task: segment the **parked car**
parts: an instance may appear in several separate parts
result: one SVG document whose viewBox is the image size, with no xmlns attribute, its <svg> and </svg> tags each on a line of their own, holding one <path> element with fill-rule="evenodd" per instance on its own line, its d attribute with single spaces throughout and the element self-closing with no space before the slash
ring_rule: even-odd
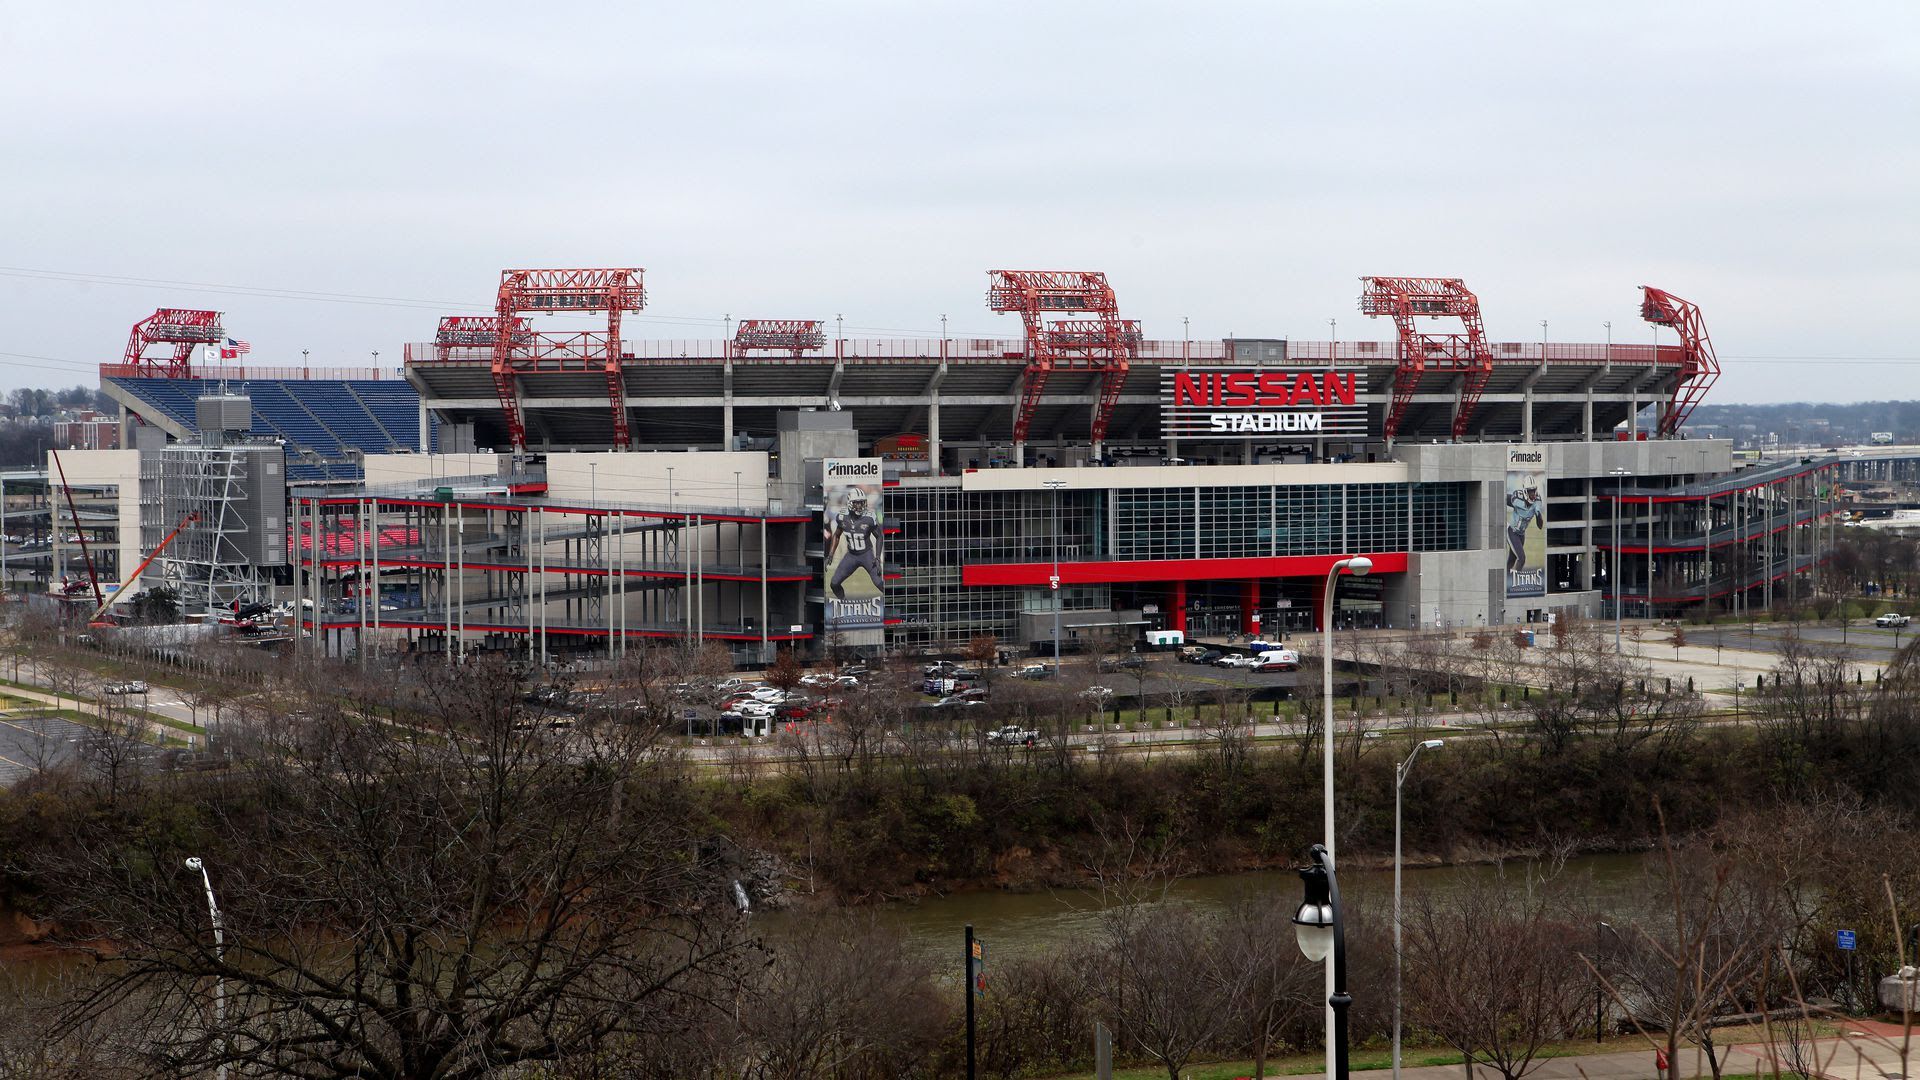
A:
<svg viewBox="0 0 1920 1080">
<path fill-rule="evenodd" d="M 1224 654 L 1221 650 L 1212 648 L 1202 648 L 1199 653 L 1189 657 L 1183 654 L 1183 658 L 1192 663 L 1204 665 L 1214 665 Z"/>
<path fill-rule="evenodd" d="M 1233 653 L 1225 653 L 1212 661 L 1213 666 L 1224 668 L 1249 668 L 1258 662 L 1255 658 L 1247 654 Z"/>
<path fill-rule="evenodd" d="M 1048 664 L 1038 663 L 1024 665 L 1014 672 L 1015 677 L 1025 679 L 1035 680 L 1050 678 L 1054 673 L 1052 666 Z"/>
<path fill-rule="evenodd" d="M 955 678 L 943 678 L 935 677 L 924 680 L 921 685 L 922 693 L 933 695 L 949 695 L 972 687 L 977 684 L 970 680 Z"/>
<path fill-rule="evenodd" d="M 943 698 L 930 704 L 928 708 L 941 708 L 958 709 L 980 707 L 987 704 L 984 700 L 956 695 Z"/>
<path fill-rule="evenodd" d="M 1023 728 L 1018 725 L 1008 725 L 988 732 L 986 737 L 988 744 L 1004 746 L 1032 746 L 1040 739 L 1041 734 L 1037 729 Z"/>
<path fill-rule="evenodd" d="M 720 680 L 713 684 L 713 690 L 721 695 L 747 691 L 753 689 L 756 684 L 747 681 L 736 677 Z"/>
<path fill-rule="evenodd" d="M 1299 654 L 1292 649 L 1276 648 L 1258 654 L 1255 670 L 1262 671 L 1297 671 L 1300 664 Z"/>
<path fill-rule="evenodd" d="M 131 680 L 129 681 L 119 681 L 107 683 L 104 689 L 107 694 L 117 696 L 149 693 L 149 685 L 143 680 Z"/>
<path fill-rule="evenodd" d="M 1905 614 L 1889 612 L 1881 615 L 1875 619 L 1875 625 L 1881 627 L 1903 627 L 1909 625 L 1911 621 L 1911 617 Z"/>
<path fill-rule="evenodd" d="M 820 689 L 854 689 L 860 685 L 858 677 L 847 675 L 821 672 L 805 675 L 799 681 L 800 685 Z"/>
<path fill-rule="evenodd" d="M 1101 660 L 1098 665 L 1099 670 L 1105 672 L 1112 672 L 1136 670 L 1146 667 L 1147 662 L 1144 658 L 1137 655 L 1129 655 L 1124 657 Z"/>
<path fill-rule="evenodd" d="M 722 715 L 739 718 L 763 719 L 776 715 L 777 707 L 770 703 L 751 700 L 744 700 L 736 703 L 723 711 Z"/>
<path fill-rule="evenodd" d="M 1201 662 L 1201 658 L 1209 652 L 1216 651 L 1200 645 L 1188 645 L 1181 647 L 1178 651 L 1178 658 L 1184 662 Z"/>
<path fill-rule="evenodd" d="M 930 678 L 939 677 L 949 677 L 955 671 L 960 669 L 961 665 L 954 661 L 937 661 L 923 666 L 923 675 Z"/>
</svg>

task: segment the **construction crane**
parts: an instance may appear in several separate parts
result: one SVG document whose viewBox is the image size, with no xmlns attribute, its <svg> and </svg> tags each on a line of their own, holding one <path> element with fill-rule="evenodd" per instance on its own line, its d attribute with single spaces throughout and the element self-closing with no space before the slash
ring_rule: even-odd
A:
<svg viewBox="0 0 1920 1080">
<path fill-rule="evenodd" d="M 821 320 L 755 319 L 742 319 L 732 341 L 732 352 L 736 355 L 750 351 L 769 352 L 786 352 L 797 358 L 807 352 L 824 348 L 825 340 Z"/>
<path fill-rule="evenodd" d="M 1056 371 L 1086 371 L 1100 374 L 1099 400 L 1091 423 L 1091 439 L 1098 454 L 1132 360 L 1138 354 L 1140 338 L 1139 322 L 1119 319 L 1114 291 L 1103 272 L 991 270 L 987 305 L 996 312 L 1019 312 L 1024 323 L 1027 359 L 1019 410 L 1014 421 L 1013 440 L 1018 445 L 1026 441 L 1048 379 Z"/>
<path fill-rule="evenodd" d="M 1657 433 L 1662 438 L 1675 436 L 1721 373 L 1720 368 L 1698 306 L 1658 288 L 1643 285 L 1642 318 L 1653 325 L 1673 328 L 1680 338 L 1682 361 L 1672 393 L 1658 420 Z"/>
<path fill-rule="evenodd" d="M 92 557 L 87 545 L 85 530 L 81 524 L 71 489 L 64 474 L 64 468 L 59 456 L 58 450 L 49 450 L 60 478 L 61 487 L 81 550 L 88 577 L 88 581 L 96 603 L 102 603 L 102 593 Z"/>
<path fill-rule="evenodd" d="M 103 615 L 122 598 L 132 594 L 132 586 L 147 568 L 171 543 L 185 528 L 199 520 L 197 512 L 190 511 L 180 521 L 139 564 L 112 595 L 100 600 L 89 619 L 90 625 L 98 626 Z"/>
<path fill-rule="evenodd" d="M 152 373 L 166 377 L 183 378 L 191 376 L 191 359 L 194 348 L 201 345 L 222 343 L 225 339 L 222 313 L 216 311 L 162 308 L 133 326 L 123 361 L 128 367 L 145 367 Z M 146 357 L 147 348 L 156 344 L 173 345 L 171 356 Z"/>
<path fill-rule="evenodd" d="M 1391 400 L 1382 429 L 1386 439 L 1393 439 L 1424 376 L 1429 372 L 1462 377 L 1451 428 L 1454 438 L 1464 435 L 1493 370 L 1493 361 L 1484 330 L 1477 297 L 1455 278 L 1375 277 L 1363 277 L 1360 310 L 1369 317 L 1385 315 L 1393 319 L 1398 334 L 1400 357 L 1393 380 Z M 1454 334 L 1420 333 L 1417 318 L 1459 318 L 1464 332 Z"/>
<path fill-rule="evenodd" d="M 527 364 L 537 368 L 544 363 L 598 364 L 604 372 L 612 412 L 615 449 L 624 450 L 631 445 L 622 374 L 620 328 L 622 313 L 643 310 L 646 300 L 642 268 L 503 270 L 497 297 L 491 370 L 514 450 L 525 449 L 526 435 L 514 377 L 516 365 Z M 603 312 L 607 315 L 607 330 L 557 334 L 533 334 L 525 344 L 516 344 L 517 333 L 526 321 L 515 317 L 524 313 Z"/>
</svg>

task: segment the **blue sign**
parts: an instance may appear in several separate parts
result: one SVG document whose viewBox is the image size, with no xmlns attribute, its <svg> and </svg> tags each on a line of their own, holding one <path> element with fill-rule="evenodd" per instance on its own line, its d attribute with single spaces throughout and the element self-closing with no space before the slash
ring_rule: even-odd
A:
<svg viewBox="0 0 1920 1080">
<path fill-rule="evenodd" d="M 1856 935 L 1854 930 L 1836 930 L 1837 945 L 1840 950 L 1851 951 L 1856 950 Z"/>
</svg>

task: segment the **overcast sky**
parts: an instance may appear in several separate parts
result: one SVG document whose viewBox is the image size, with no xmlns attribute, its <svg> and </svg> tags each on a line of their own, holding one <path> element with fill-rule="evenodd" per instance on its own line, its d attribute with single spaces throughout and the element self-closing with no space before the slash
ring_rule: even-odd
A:
<svg viewBox="0 0 1920 1080">
<path fill-rule="evenodd" d="M 1478 294 L 1495 340 L 1570 340 L 1647 342 L 1636 286 L 1653 284 L 1700 303 L 1727 371 L 1710 402 L 1920 397 L 1920 4 L 1707 3 L 889 3 L 249 5 L 8 3 L 0 68 L 0 386 L 92 383 L 97 362 L 118 360 L 131 323 L 159 306 L 217 307 L 264 364 L 396 363 L 402 342 L 429 339 L 437 314 L 487 308 L 501 267 L 644 265 L 651 305 L 627 336 L 720 337 L 722 316 L 846 317 L 849 335 L 925 334 L 1018 336 L 1018 320 L 984 308 L 988 268 L 1102 269 L 1150 337 L 1260 336 L 1373 338 L 1393 332 L 1355 310 L 1361 274 L 1461 276 Z M 114 283 L 109 278 L 240 286 L 251 294 Z M 388 298 L 388 303 L 288 297 L 293 292 Z"/>
</svg>

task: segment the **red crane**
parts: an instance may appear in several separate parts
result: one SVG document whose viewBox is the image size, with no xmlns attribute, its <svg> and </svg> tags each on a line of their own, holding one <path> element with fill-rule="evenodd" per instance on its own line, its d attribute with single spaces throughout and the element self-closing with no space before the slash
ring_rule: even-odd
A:
<svg viewBox="0 0 1920 1080">
<path fill-rule="evenodd" d="M 777 352 L 784 351 L 798 358 L 805 352 L 824 348 L 825 341 L 821 320 L 753 319 L 742 319 L 732 341 L 732 349 L 735 354 L 751 351 Z"/>
<path fill-rule="evenodd" d="M 1400 358 L 1382 434 L 1393 438 L 1425 373 L 1431 372 L 1463 377 L 1451 430 L 1455 438 L 1464 435 L 1494 367 L 1483 326 L 1477 297 L 1456 278 L 1362 277 L 1361 311 L 1370 317 L 1385 315 L 1392 317 L 1398 333 Z M 1464 332 L 1455 334 L 1419 333 L 1416 322 L 1417 318 L 1459 318 Z"/>
<path fill-rule="evenodd" d="M 1096 447 L 1102 442 L 1132 360 L 1138 353 L 1140 334 L 1138 321 L 1118 319 L 1116 296 L 1104 273 L 1085 271 L 990 271 L 989 309 L 999 312 L 1019 312 L 1023 319 L 1028 357 L 1020 408 L 1014 423 L 1013 440 L 1025 443 L 1048 378 L 1055 371 L 1088 371 L 1100 373 L 1100 398 L 1092 423 L 1091 438 Z"/>
<path fill-rule="evenodd" d="M 528 363 L 537 367 L 543 361 L 589 361 L 603 366 L 612 411 L 615 449 L 627 449 L 631 442 L 622 380 L 620 326 L 622 312 L 642 311 L 646 301 L 642 268 L 503 270 L 497 298 L 491 371 L 515 451 L 525 448 L 525 430 L 514 383 L 515 364 Z M 523 313 L 602 312 L 607 312 L 607 330 L 550 335 L 533 333 L 525 343 L 515 341 L 526 320 L 515 317 Z"/>
<path fill-rule="evenodd" d="M 197 345 L 224 343 L 223 314 L 217 311 L 163 308 L 133 325 L 123 362 L 130 367 L 148 367 L 154 375 L 179 378 L 190 377 L 192 352 Z M 149 359 L 145 355 L 147 348 L 155 344 L 173 345 L 172 354 Z"/>
<path fill-rule="evenodd" d="M 1682 349 L 1682 361 L 1670 400 L 1658 421 L 1657 432 L 1660 437 L 1670 437 L 1676 434 L 1720 374 L 1720 367 L 1697 305 L 1657 288 L 1643 285 L 1642 319 L 1654 325 L 1672 327 L 1679 336 Z"/>
</svg>

